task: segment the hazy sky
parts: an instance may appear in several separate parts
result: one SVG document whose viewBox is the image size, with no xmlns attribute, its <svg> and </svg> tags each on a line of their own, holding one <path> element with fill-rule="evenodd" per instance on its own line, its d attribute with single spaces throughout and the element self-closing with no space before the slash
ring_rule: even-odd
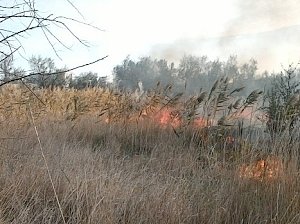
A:
<svg viewBox="0 0 300 224">
<path fill-rule="evenodd" d="M 68 46 L 72 47 L 72 52 L 58 46 L 59 53 L 63 60 L 55 59 L 58 65 L 66 65 L 70 67 L 90 61 L 109 54 L 107 59 L 93 66 L 83 69 L 96 71 L 101 75 L 107 75 L 111 74 L 113 66 L 119 63 L 128 55 L 135 59 L 141 56 L 150 56 L 177 61 L 185 54 L 208 55 L 210 59 L 220 58 L 225 59 L 232 54 L 236 54 L 241 61 L 246 61 L 253 57 L 258 60 L 260 72 L 265 69 L 272 70 L 280 70 L 281 64 L 285 66 L 292 62 L 297 63 L 300 59 L 300 0 L 294 0 L 180 0 L 100 0 L 72 0 L 73 4 L 79 9 L 84 18 L 65 0 L 36 0 L 37 6 L 42 12 L 63 15 L 79 19 L 97 26 L 105 31 L 101 32 L 95 29 L 75 24 L 70 26 L 80 38 L 89 41 L 91 48 L 84 48 L 62 30 L 55 30 L 56 34 L 60 36 Z M 26 39 L 24 44 L 27 56 L 38 54 L 55 58 L 51 48 L 38 32 Z"/>
</svg>

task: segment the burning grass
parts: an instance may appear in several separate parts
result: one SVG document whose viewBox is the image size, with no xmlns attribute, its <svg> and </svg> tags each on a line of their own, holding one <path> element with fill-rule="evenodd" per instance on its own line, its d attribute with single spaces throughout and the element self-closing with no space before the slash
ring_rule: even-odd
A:
<svg viewBox="0 0 300 224">
<path fill-rule="evenodd" d="M 242 219 L 250 223 L 266 222 L 281 223 L 298 223 L 300 208 L 298 190 L 300 186 L 298 171 L 296 167 L 288 169 L 277 157 L 266 157 L 256 162 L 245 165 L 241 160 L 248 157 L 255 158 L 257 153 L 255 149 L 243 153 L 244 148 L 237 152 L 230 153 L 237 156 L 232 160 L 227 152 L 216 149 L 211 142 L 206 148 L 189 143 L 188 133 L 179 138 L 169 129 L 146 123 L 111 124 L 99 123 L 94 117 L 85 117 L 75 122 L 67 121 L 58 123 L 52 120 L 46 120 L 38 124 L 38 129 L 53 180 L 62 208 L 63 213 L 67 223 L 136 223 L 140 222 L 153 223 L 240 223 Z M 1 128 L 0 136 L 11 136 L 6 139 L 1 139 L 1 155 L 0 204 L 1 216 L 4 223 L 63 223 L 38 147 L 33 128 L 29 125 L 18 129 L 18 124 L 12 122 Z M 260 145 L 260 150 L 266 151 L 269 146 L 266 142 Z M 291 177 L 287 180 L 284 175 Z"/>
<path fill-rule="evenodd" d="M 283 163 L 281 158 L 268 156 L 267 158 L 263 159 L 259 159 L 249 164 L 243 164 L 239 169 L 239 174 L 240 178 L 253 180 L 262 181 L 272 181 L 278 179 L 282 175 L 284 175 L 284 168 Z"/>
<path fill-rule="evenodd" d="M 42 158 L 28 111 L 30 105 L 37 122 L 37 128 L 53 182 L 66 223 L 300 223 L 300 206 L 298 160 L 299 141 L 289 142 L 277 140 L 274 144 L 267 139 L 249 140 L 249 136 L 232 126 L 217 125 L 219 112 L 212 107 L 222 99 L 207 93 L 196 97 L 184 98 L 159 92 L 151 93 L 142 100 L 133 98 L 130 94 L 117 92 L 106 89 L 88 89 L 81 91 L 55 89 L 54 91 L 44 90 L 36 92 L 42 102 L 23 89 L 11 93 L 9 89 L 2 89 L 0 114 L 2 118 L 0 125 L 0 220 L 4 223 L 64 223 Z M 233 113 L 226 113 L 225 123 L 240 112 L 233 110 Z M 246 111 L 249 109 L 241 107 L 240 110 Z M 283 150 L 289 147 L 289 153 Z M 267 156 L 260 157 L 261 153 Z"/>
<path fill-rule="evenodd" d="M 142 96 L 137 98 L 134 93 L 127 92 L 104 88 L 97 88 L 80 90 L 68 89 L 44 89 L 36 90 L 34 93 L 24 86 L 18 88 L 8 85 L 0 89 L 0 119 L 3 121 L 12 118 L 18 119 L 19 122 L 28 122 L 29 118 L 29 106 L 32 110 L 36 119 L 40 120 L 51 117 L 62 120 L 74 120 L 83 115 L 92 115 L 97 116 L 100 120 L 108 122 L 145 120 L 146 119 L 159 123 L 163 126 L 168 126 L 179 127 L 188 125 L 205 126 L 210 126 L 218 124 L 226 125 L 231 124 L 241 118 L 248 118 L 254 115 L 254 112 L 250 110 L 262 92 L 254 91 L 244 100 L 235 98 L 234 94 L 242 89 L 240 88 L 232 90 L 228 83 L 228 79 L 222 78 L 217 81 L 210 91 L 203 91 L 197 96 L 187 96 L 182 93 L 171 93 L 169 86 L 165 87 L 159 85 Z"/>
</svg>

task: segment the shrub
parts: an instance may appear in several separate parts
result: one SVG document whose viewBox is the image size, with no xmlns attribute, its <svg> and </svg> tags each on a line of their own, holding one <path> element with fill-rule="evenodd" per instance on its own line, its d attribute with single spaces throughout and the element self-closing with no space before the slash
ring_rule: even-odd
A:
<svg viewBox="0 0 300 224">
<path fill-rule="evenodd" d="M 264 103 L 263 110 L 266 114 L 267 118 L 266 129 L 267 127 L 267 132 L 271 134 L 272 138 L 286 131 L 291 135 L 294 128 L 296 124 L 300 117 L 300 100 L 299 98 L 300 94 L 299 90 L 300 82 L 296 80 L 295 68 L 290 65 L 288 69 L 283 72 L 278 76 L 276 76 L 272 82 L 270 90 L 266 92 L 264 99 Z"/>
</svg>

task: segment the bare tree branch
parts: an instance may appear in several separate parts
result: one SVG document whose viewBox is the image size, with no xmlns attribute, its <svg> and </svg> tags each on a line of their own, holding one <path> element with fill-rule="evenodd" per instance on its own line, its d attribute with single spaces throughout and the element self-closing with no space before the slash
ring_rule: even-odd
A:
<svg viewBox="0 0 300 224">
<path fill-rule="evenodd" d="M 64 73 L 76 70 L 80 68 L 88 66 L 94 64 L 107 58 L 108 56 L 108 55 L 106 56 L 91 62 L 84 64 L 68 69 L 51 73 L 46 73 L 48 74 L 37 72 L 39 73 L 33 73 L 26 75 L 21 76 L 16 78 L 11 79 L 2 83 L 0 83 L 0 87 L 12 82 L 13 82 L 25 79 L 32 76 L 41 75 L 55 75 Z"/>
<path fill-rule="evenodd" d="M 79 37 L 69 26 L 69 22 L 75 23 L 91 27 L 100 31 L 104 31 L 97 27 L 88 23 L 73 18 L 65 17 L 65 16 L 41 13 L 37 8 L 36 10 L 35 0 L 13 0 L 14 3 L 6 6 L 5 3 L 0 2 L 0 23 L 1 27 L 0 32 L 0 63 L 1 63 L 12 57 L 17 53 L 24 58 L 19 51 L 22 47 L 23 51 L 27 50 L 23 47 L 22 39 L 31 34 L 35 30 L 40 30 L 54 52 L 59 59 L 61 59 L 56 46 L 57 43 L 65 49 L 72 50 L 62 40 L 59 35 L 56 35 L 52 28 L 54 26 L 58 27 L 64 30 L 72 36 L 77 41 L 85 47 L 89 46 L 86 41 Z M 16 77 L 12 74 L 8 74 L 13 78 L 7 80 L 7 77 L 1 81 L 0 87 L 6 84 L 16 81 L 22 81 L 28 77 L 40 75 L 55 75 L 75 70 L 98 62 L 106 58 L 107 56 L 96 60 L 89 63 L 77 66 L 73 68 L 52 73 L 31 73 Z M 73 4 L 72 0 L 66 0 L 81 16 L 84 20 L 83 16 L 77 7 Z M 11 26 L 11 23 L 16 24 L 16 26 Z"/>
<path fill-rule="evenodd" d="M 16 0 L 14 5 L 8 6 L 0 4 L 0 24 L 7 25 L 7 21 L 21 24 L 29 19 L 28 25 L 23 28 L 14 30 L 10 28 L 6 29 L 2 26 L 0 32 L 2 39 L 0 39 L 0 44 L 3 45 L 4 50 L 1 48 L 0 58 L 3 58 L 1 54 L 5 56 L 18 52 L 11 49 L 20 49 L 21 43 L 18 39 L 17 41 L 19 46 L 14 46 L 13 40 L 15 40 L 19 37 L 26 33 L 29 34 L 31 31 L 40 29 L 43 33 L 46 39 L 55 53 L 58 58 L 60 58 L 54 43 L 50 38 L 51 37 L 66 49 L 70 49 L 70 47 L 66 46 L 60 38 L 51 31 L 51 26 L 58 25 L 66 31 L 82 45 L 88 47 L 87 41 L 83 40 L 72 31 L 67 23 L 68 21 L 91 27 L 100 31 L 104 31 L 91 24 L 71 18 L 63 16 L 55 16 L 52 14 L 46 15 L 40 14 L 38 10 L 35 7 L 35 0 Z M 84 18 L 77 7 L 73 3 L 71 0 L 66 1 Z M 14 20 L 18 20 L 17 22 Z"/>
<path fill-rule="evenodd" d="M 74 5 L 72 1 L 68 0 L 67 1 L 77 12 L 83 19 L 85 19 L 83 15 L 78 8 Z"/>
</svg>

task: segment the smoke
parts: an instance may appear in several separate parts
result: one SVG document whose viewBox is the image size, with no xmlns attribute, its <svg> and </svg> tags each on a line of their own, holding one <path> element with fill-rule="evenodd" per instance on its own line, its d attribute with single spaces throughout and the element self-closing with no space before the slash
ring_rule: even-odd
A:
<svg viewBox="0 0 300 224">
<path fill-rule="evenodd" d="M 186 55 L 204 55 L 209 57 L 210 58 L 215 58 L 220 56 L 220 54 L 219 49 L 215 47 L 217 44 L 219 39 L 217 38 L 188 38 L 184 39 L 180 39 L 168 44 L 159 44 L 155 45 L 151 48 L 150 55 L 155 58 L 162 58 L 172 62 L 178 63 L 183 56 Z"/>
<path fill-rule="evenodd" d="M 237 17 L 228 24 L 227 28 L 223 34 L 225 36 L 229 36 L 242 34 L 249 33 L 255 33 L 259 32 L 268 31 L 294 25 L 298 25 L 300 17 L 299 13 L 300 5 L 298 0 L 260 0 L 256 1 L 250 0 L 236 0 L 235 3 L 236 5 Z"/>
<path fill-rule="evenodd" d="M 190 54 L 196 54 L 199 49 L 204 46 L 200 43 L 200 41 L 192 39 L 181 39 L 168 44 L 158 44 L 152 47 L 152 48 L 149 54 L 155 58 L 161 58 L 169 60 L 167 61 L 178 62 L 182 57 L 182 56 Z"/>
<path fill-rule="evenodd" d="M 231 55 L 237 55 L 240 62 L 245 62 L 252 58 L 258 60 L 259 71 L 262 72 L 265 70 L 273 71 L 278 71 L 292 62 L 297 63 L 300 58 L 300 48 L 299 44 L 300 40 L 300 12 L 300 5 L 299 0 L 235 0 L 235 8 L 236 14 L 234 18 L 227 23 L 225 27 L 220 28 L 220 32 L 216 37 L 208 38 L 196 37 L 177 40 L 172 43 L 155 45 L 150 51 L 150 55 L 157 58 L 164 58 L 171 61 L 178 62 L 184 54 L 206 55 L 211 59 L 218 58 L 225 61 Z"/>
<path fill-rule="evenodd" d="M 230 38 L 220 38 L 217 46 L 224 55 L 230 50 L 236 49 L 238 55 L 243 61 L 247 58 L 252 57 L 258 60 L 261 71 L 266 70 L 280 70 L 284 67 L 293 62 L 297 63 L 300 58 L 299 52 L 300 30 L 299 22 L 300 20 L 300 15 L 299 13 L 300 5 L 298 0 L 261 0 L 257 1 L 247 0 L 237 0 L 236 3 L 237 13 L 237 17 L 229 23 L 222 35 Z"/>
</svg>

